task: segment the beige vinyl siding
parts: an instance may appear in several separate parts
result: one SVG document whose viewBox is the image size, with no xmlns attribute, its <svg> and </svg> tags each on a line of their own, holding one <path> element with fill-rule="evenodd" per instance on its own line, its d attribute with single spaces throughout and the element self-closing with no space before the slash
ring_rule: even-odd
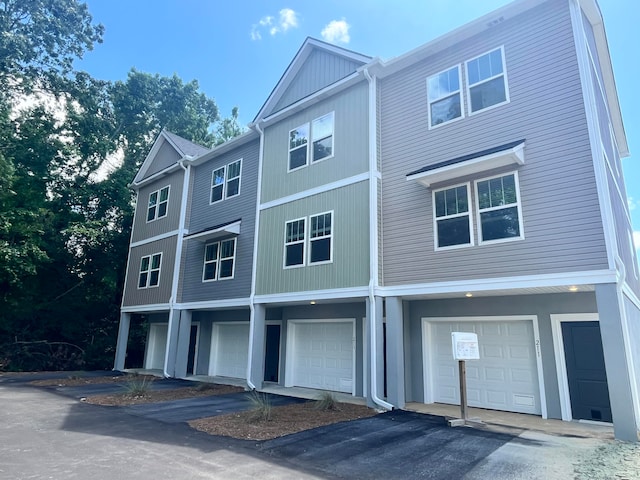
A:
<svg viewBox="0 0 640 480">
<path fill-rule="evenodd" d="M 171 294 L 175 257 L 177 236 L 174 235 L 168 238 L 152 242 L 136 247 L 130 249 L 125 288 L 123 306 L 149 305 L 169 302 Z M 162 253 L 159 287 L 140 289 L 137 288 L 138 283 L 140 266 L 142 257 L 155 254 Z"/>
<path fill-rule="evenodd" d="M 596 186 L 568 4 L 562 1 L 546 3 L 414 65 L 383 81 L 381 85 L 381 132 L 384 271 L 386 285 L 539 274 L 608 268 Z M 518 167 L 525 239 L 506 243 L 477 245 L 477 215 L 473 209 L 473 234 L 476 238 L 476 246 L 434 252 L 432 205 L 432 191 L 417 183 L 406 181 L 406 174 L 422 167 L 501 145 L 525 138 L 525 166 Z M 425 81 L 428 76 L 487 52 L 504 44 L 510 103 L 474 115 L 429 131 Z M 472 177 L 477 180 L 496 172 L 488 172 Z M 465 115 L 469 98 L 464 89 Z M 452 179 L 451 184 L 462 182 L 464 178 Z"/>
<path fill-rule="evenodd" d="M 152 163 L 145 174 L 144 179 L 167 168 L 175 164 L 181 159 L 181 155 L 166 141 L 164 141 L 154 158 Z"/>
<path fill-rule="evenodd" d="M 266 202 L 368 171 L 368 143 L 367 136 L 368 130 L 367 83 L 363 82 L 327 100 L 317 104 L 278 123 L 265 129 L 264 149 L 262 173 L 262 202 Z M 334 111 L 334 156 L 311 164 L 306 167 L 288 173 L 288 161 L 289 131 L 321 116 Z"/>
<path fill-rule="evenodd" d="M 362 64 L 338 55 L 316 49 L 310 54 L 292 82 L 287 88 L 273 110 L 266 114 L 278 111 L 315 92 L 347 76 L 356 71 Z"/>
<path fill-rule="evenodd" d="M 179 229 L 180 204 L 182 199 L 183 181 L 184 170 L 180 168 L 176 171 L 160 178 L 140 188 L 138 195 L 138 202 L 136 206 L 133 227 L 133 231 L 132 242 L 136 242 L 159 235 L 167 233 Z M 149 197 L 150 193 L 163 188 L 168 185 L 170 186 L 169 199 L 167 213 L 165 217 L 150 222 L 146 222 Z"/>
<path fill-rule="evenodd" d="M 367 286 L 369 277 L 369 223 L 368 200 L 368 180 L 334 190 L 265 210 L 261 212 L 258 246 L 257 279 L 257 294 L 270 294 L 362 286 Z M 307 216 L 333 211 L 332 227 L 333 237 L 333 263 L 284 269 L 283 266 L 285 222 Z M 308 249 L 305 253 L 308 260 Z"/>
</svg>

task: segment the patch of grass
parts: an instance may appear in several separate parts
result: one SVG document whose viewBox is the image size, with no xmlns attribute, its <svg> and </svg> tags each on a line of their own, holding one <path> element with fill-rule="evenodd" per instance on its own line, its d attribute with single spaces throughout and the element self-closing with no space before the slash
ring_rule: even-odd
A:
<svg viewBox="0 0 640 480">
<path fill-rule="evenodd" d="M 272 407 L 270 399 L 266 394 L 253 390 L 248 394 L 248 398 L 251 404 L 251 408 L 247 420 L 252 423 L 254 422 L 269 421 L 272 419 Z"/>
<path fill-rule="evenodd" d="M 198 391 L 205 391 L 214 390 L 216 389 L 216 385 L 211 383 L 204 382 L 201 382 L 194 388 Z"/>
<path fill-rule="evenodd" d="M 149 376 L 131 375 L 127 375 L 124 387 L 126 391 L 126 394 L 132 397 L 138 397 L 145 396 L 149 391 L 151 387 L 154 377 Z"/>
<path fill-rule="evenodd" d="M 338 403 L 337 401 L 331 392 L 323 392 L 317 399 L 314 405 L 314 409 L 325 411 L 335 411 L 339 410 Z"/>
</svg>

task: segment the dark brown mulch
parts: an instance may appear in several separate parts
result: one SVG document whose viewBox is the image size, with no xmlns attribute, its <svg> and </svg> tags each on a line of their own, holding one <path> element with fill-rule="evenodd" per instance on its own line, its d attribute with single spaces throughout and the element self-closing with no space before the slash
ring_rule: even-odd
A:
<svg viewBox="0 0 640 480">
<path fill-rule="evenodd" d="M 169 401 L 187 398 L 191 398 L 242 392 L 243 388 L 234 386 L 213 384 L 201 384 L 199 386 L 157 391 L 149 390 L 146 394 L 132 395 L 125 392 L 121 393 L 97 395 L 86 398 L 85 402 L 93 404 L 108 406 L 122 406 Z"/>
</svg>

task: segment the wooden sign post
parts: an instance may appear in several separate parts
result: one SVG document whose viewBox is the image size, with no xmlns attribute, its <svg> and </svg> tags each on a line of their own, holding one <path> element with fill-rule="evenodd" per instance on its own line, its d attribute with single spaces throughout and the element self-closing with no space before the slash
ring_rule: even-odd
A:
<svg viewBox="0 0 640 480">
<path fill-rule="evenodd" d="M 465 360 L 458 360 L 459 366 L 460 390 L 460 400 L 461 414 L 461 418 L 466 421 L 467 419 L 467 405 L 466 382 L 466 367 Z"/>
<path fill-rule="evenodd" d="M 452 332 L 452 347 L 454 359 L 458 360 L 459 370 L 461 420 L 457 421 L 450 421 L 450 425 L 454 426 L 459 425 L 464 425 L 468 421 L 467 402 L 466 375 L 466 360 L 472 360 L 479 359 L 479 349 L 477 337 L 476 333 L 462 332 Z"/>
</svg>

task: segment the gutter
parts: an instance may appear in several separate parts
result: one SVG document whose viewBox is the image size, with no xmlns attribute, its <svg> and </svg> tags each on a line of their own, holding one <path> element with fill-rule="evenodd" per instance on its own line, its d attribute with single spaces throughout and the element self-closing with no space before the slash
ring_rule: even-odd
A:
<svg viewBox="0 0 640 480">
<path fill-rule="evenodd" d="M 375 292 L 378 282 L 378 228 L 377 163 L 377 103 L 376 99 L 377 89 L 377 78 L 370 75 L 368 68 L 363 68 L 363 73 L 369 84 L 368 101 L 368 109 L 369 117 L 368 121 L 369 157 L 369 216 L 370 230 L 369 234 L 370 274 L 369 290 L 368 294 L 370 305 L 370 359 L 371 381 L 370 385 L 371 397 L 374 403 L 386 410 L 393 410 L 393 405 L 378 397 L 377 370 L 376 360 L 377 356 L 376 327 L 377 310 L 376 312 Z"/>
</svg>

